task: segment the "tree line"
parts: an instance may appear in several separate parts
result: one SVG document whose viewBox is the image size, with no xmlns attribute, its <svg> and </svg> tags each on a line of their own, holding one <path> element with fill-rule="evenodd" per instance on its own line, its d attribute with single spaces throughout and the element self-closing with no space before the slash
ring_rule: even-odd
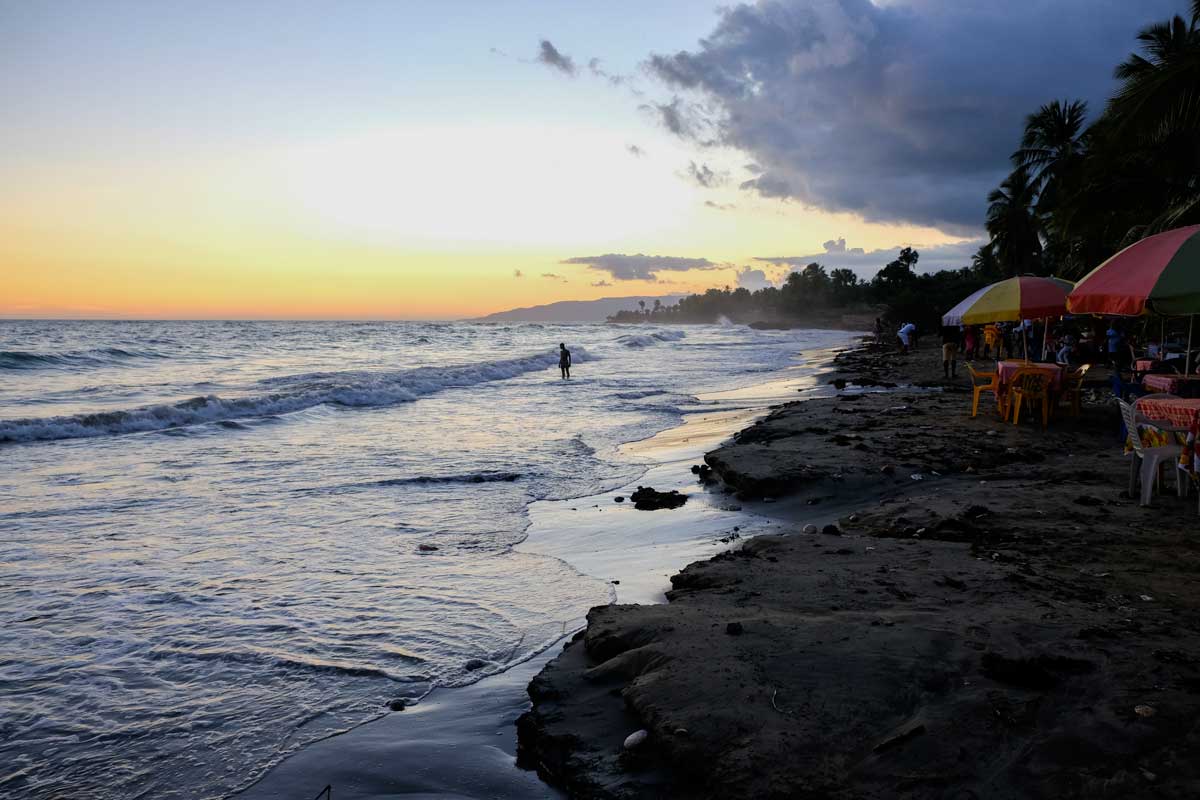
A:
<svg viewBox="0 0 1200 800">
<path fill-rule="evenodd" d="M 928 330 L 939 325 L 940 314 L 973 291 L 993 281 L 1022 274 L 1053 275 L 1077 279 L 1127 245 L 1156 232 L 1200 222 L 1200 0 L 1190 0 L 1190 18 L 1178 15 L 1138 32 L 1139 49 L 1114 69 L 1118 86 L 1098 115 L 1091 119 L 1086 101 L 1074 99 L 1053 100 L 1028 115 L 1018 147 L 1011 156 L 1012 171 L 989 196 L 985 224 L 989 239 L 963 268 L 928 274 L 914 272 L 920 254 L 907 247 L 869 281 L 859 280 L 852 271 L 813 263 L 789 274 L 782 286 L 755 290 L 723 288 L 685 297 L 676 305 L 618 312 L 610 321 L 713 322 L 723 316 L 733 321 L 803 320 L 819 311 L 874 307 L 891 323 L 911 321 Z"/>
</svg>

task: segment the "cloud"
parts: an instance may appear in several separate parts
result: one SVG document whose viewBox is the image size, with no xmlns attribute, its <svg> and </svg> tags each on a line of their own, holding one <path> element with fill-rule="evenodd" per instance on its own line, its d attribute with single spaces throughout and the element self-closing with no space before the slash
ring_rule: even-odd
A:
<svg viewBox="0 0 1200 800">
<path fill-rule="evenodd" d="M 1009 170 L 1008 156 L 1016 148 L 1025 116 L 1052 99 L 1082 97 L 1098 110 L 1112 88 L 1111 70 L 1135 47 L 1138 29 L 1182 11 L 1183 0 L 1070 0 L 982 3 L 959 0 L 901 0 L 879 4 L 866 0 L 762 0 L 723 7 L 711 32 L 693 50 L 651 55 L 645 67 L 672 92 L 670 101 L 650 104 L 669 131 L 696 141 L 711 137 L 746 154 L 758 168 L 742 187 L 769 197 L 792 199 L 829 211 L 857 213 L 869 221 L 912 223 L 973 235 L 982 226 L 987 194 Z"/>
<path fill-rule="evenodd" d="M 728 182 L 728 173 L 724 172 L 715 172 L 706 164 L 697 165 L 694 161 L 690 161 L 687 170 L 687 175 L 699 185 L 705 188 L 714 188 L 723 185 Z"/>
<path fill-rule="evenodd" d="M 785 266 L 792 270 L 799 270 L 811 262 L 819 263 L 828 269 L 849 268 L 862 278 L 869 278 L 888 263 L 895 259 L 904 245 L 867 251 L 860 247 L 848 247 L 844 238 L 824 242 L 824 252 L 790 256 L 755 257 L 756 261 Z M 933 272 L 946 269 L 957 269 L 971 264 L 972 257 L 985 242 L 982 238 L 941 245 L 928 246 L 910 245 L 920 253 L 917 272 Z"/>
<path fill-rule="evenodd" d="M 562 53 L 548 40 L 543 39 L 540 43 L 540 48 L 536 60 L 543 64 L 573 77 L 577 74 L 578 68 L 570 57 Z"/>
<path fill-rule="evenodd" d="M 691 258 L 668 256 L 649 256 L 641 253 L 632 255 L 611 253 L 602 255 L 574 257 L 565 260 L 561 263 L 584 265 L 592 269 L 607 272 L 613 280 L 656 280 L 658 271 L 685 271 L 695 269 L 715 269 L 720 267 L 705 258 Z"/>
<path fill-rule="evenodd" d="M 736 208 L 736 205 L 732 204 L 723 204 L 714 202 L 710 200 L 706 200 L 704 203 L 705 206 L 721 211 L 732 210 Z"/>
<path fill-rule="evenodd" d="M 541 277 L 545 279 L 557 280 L 565 283 L 569 282 L 564 276 L 554 273 L 542 273 Z"/>
<path fill-rule="evenodd" d="M 610 287 L 614 285 L 606 280 L 600 280 L 589 284 L 593 287 Z"/>
<path fill-rule="evenodd" d="M 637 145 L 631 144 L 626 146 L 626 148 L 629 153 L 636 157 L 642 157 L 646 155 L 646 151 Z"/>
<path fill-rule="evenodd" d="M 772 286 L 773 284 L 764 271 L 760 269 L 753 269 L 749 267 L 744 267 L 737 272 L 737 284 L 739 288 L 745 288 L 751 291 L 755 291 Z"/>
<path fill-rule="evenodd" d="M 601 67 L 601 59 L 593 57 L 588 61 L 588 68 L 592 75 L 603 79 L 607 81 L 613 86 L 621 86 L 629 82 L 629 76 L 609 72 Z"/>
<path fill-rule="evenodd" d="M 523 272 L 519 269 L 514 269 L 513 274 L 513 278 L 520 278 L 524 277 Z"/>
</svg>

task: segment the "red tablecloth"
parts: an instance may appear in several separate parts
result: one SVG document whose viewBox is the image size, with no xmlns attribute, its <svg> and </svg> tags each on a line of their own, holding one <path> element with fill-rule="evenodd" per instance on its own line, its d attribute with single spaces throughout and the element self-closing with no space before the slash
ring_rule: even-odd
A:
<svg viewBox="0 0 1200 800">
<path fill-rule="evenodd" d="M 1063 374 L 1063 366 L 1054 364 L 1033 362 L 1027 362 L 1016 360 L 1010 361 L 1000 361 L 997 365 L 997 372 L 999 381 L 1002 386 L 1010 383 L 1015 373 L 1021 369 L 1034 369 L 1045 372 L 1050 375 L 1050 385 L 1053 392 L 1061 389 Z"/>
<path fill-rule="evenodd" d="M 1200 398 L 1187 399 L 1183 398 L 1163 398 L 1161 399 L 1142 399 L 1136 402 L 1136 407 L 1139 412 L 1150 419 L 1167 421 L 1174 426 L 1189 429 L 1187 440 L 1180 462 L 1194 472 L 1200 472 Z"/>
<path fill-rule="evenodd" d="M 1155 359 L 1139 359 L 1134 362 L 1134 370 L 1140 372 L 1145 372 L 1151 370 L 1161 363 L 1161 362 Z"/>
<path fill-rule="evenodd" d="M 1151 374 L 1144 377 L 1142 383 L 1146 389 L 1155 392 L 1164 392 L 1189 397 L 1195 397 L 1200 394 L 1200 376 L 1187 376 L 1164 374 Z"/>
<path fill-rule="evenodd" d="M 1174 427 L 1191 428 L 1200 418 L 1200 398 L 1195 399 L 1175 398 L 1162 398 L 1160 399 L 1141 399 L 1136 402 L 1136 409 L 1144 415 L 1152 419 L 1169 421 Z"/>
</svg>

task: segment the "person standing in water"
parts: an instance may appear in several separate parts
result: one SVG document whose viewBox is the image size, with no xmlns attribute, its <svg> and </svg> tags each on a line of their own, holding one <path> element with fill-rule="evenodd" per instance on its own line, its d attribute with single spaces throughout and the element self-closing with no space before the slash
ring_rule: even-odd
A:
<svg viewBox="0 0 1200 800">
<path fill-rule="evenodd" d="M 571 355 L 569 350 L 565 347 L 565 343 L 560 343 L 559 360 L 559 365 L 562 375 L 562 379 L 570 379 Z"/>
</svg>

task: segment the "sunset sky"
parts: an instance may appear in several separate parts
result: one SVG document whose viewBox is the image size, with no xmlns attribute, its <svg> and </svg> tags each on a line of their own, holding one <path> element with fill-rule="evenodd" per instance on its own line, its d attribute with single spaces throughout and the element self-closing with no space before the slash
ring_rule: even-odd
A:
<svg viewBox="0 0 1200 800">
<path fill-rule="evenodd" d="M 1111 68 L 1133 48 L 1137 28 L 1181 10 L 1170 0 L 1038 0 L 1002 4 L 949 0 L 793 0 L 717 9 L 711 2 L 265 2 L 73 2 L 0 0 L 0 274 L 0 317 L 452 318 L 565 299 L 671 293 L 740 284 L 756 288 L 813 259 L 870 275 L 906 243 L 921 249 L 923 269 L 965 265 L 979 242 L 986 193 L 1004 175 L 1025 114 L 1057 97 L 1082 97 L 1098 108 L 1110 88 Z"/>
</svg>

